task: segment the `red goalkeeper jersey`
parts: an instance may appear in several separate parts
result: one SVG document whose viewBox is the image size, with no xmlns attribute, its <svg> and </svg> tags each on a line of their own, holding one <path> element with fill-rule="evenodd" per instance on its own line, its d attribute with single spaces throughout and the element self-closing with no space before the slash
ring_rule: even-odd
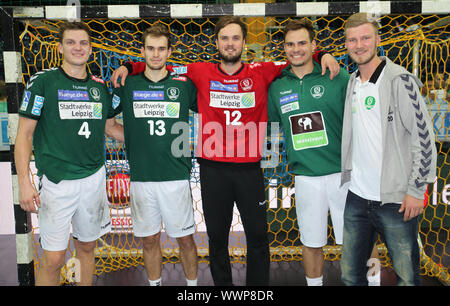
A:
<svg viewBox="0 0 450 306">
<path fill-rule="evenodd" d="M 172 67 L 177 74 L 184 74 L 190 78 L 197 88 L 197 98 L 199 118 L 198 131 L 198 141 L 195 153 L 197 157 L 222 162 L 246 163 L 251 162 L 260 162 L 268 119 L 267 110 L 267 97 L 269 85 L 281 72 L 288 65 L 279 63 L 267 62 L 248 64 L 243 63 L 240 69 L 232 75 L 228 75 L 220 68 L 220 64 L 197 62 L 186 66 Z M 145 62 L 132 63 L 133 75 L 145 71 Z M 314 57 L 317 61 L 317 52 Z"/>
</svg>

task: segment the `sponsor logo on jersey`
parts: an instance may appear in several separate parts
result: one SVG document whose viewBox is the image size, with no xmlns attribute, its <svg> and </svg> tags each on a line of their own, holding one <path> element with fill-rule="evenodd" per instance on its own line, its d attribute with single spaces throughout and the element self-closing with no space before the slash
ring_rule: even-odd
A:
<svg viewBox="0 0 450 306">
<path fill-rule="evenodd" d="M 177 103 L 169 103 L 166 107 L 166 113 L 171 117 L 178 117 L 179 111 L 179 104 Z"/>
<path fill-rule="evenodd" d="M 291 94 L 292 92 L 292 90 L 288 90 L 280 92 L 280 95 Z"/>
<path fill-rule="evenodd" d="M 298 101 L 298 93 L 296 93 L 286 96 L 284 96 L 280 98 L 280 105 L 283 105 L 291 102 Z"/>
<path fill-rule="evenodd" d="M 310 89 L 310 93 L 313 98 L 318 99 L 322 97 L 325 91 L 325 90 L 324 86 L 320 85 L 315 85 Z"/>
<path fill-rule="evenodd" d="M 160 100 L 164 100 L 164 91 L 133 91 L 133 100 L 147 100 L 151 101 Z"/>
<path fill-rule="evenodd" d="M 223 83 L 238 83 L 239 81 L 239 79 L 225 79 L 224 78 Z"/>
<path fill-rule="evenodd" d="M 242 109 L 255 107 L 255 92 L 241 93 L 234 93 L 218 92 L 210 91 L 210 106 L 218 108 L 235 108 Z"/>
<path fill-rule="evenodd" d="M 281 110 L 282 114 L 284 114 L 291 111 L 298 110 L 299 108 L 299 104 L 297 100 L 296 102 L 294 102 L 287 104 L 281 106 Z"/>
<path fill-rule="evenodd" d="M 89 91 L 92 97 L 95 101 L 99 101 L 101 96 L 101 93 L 99 89 L 95 87 L 91 87 Z"/>
<path fill-rule="evenodd" d="M 182 81 L 186 82 L 187 81 L 187 77 L 183 76 L 175 76 L 177 77 L 173 77 L 172 80 Z"/>
<path fill-rule="evenodd" d="M 187 72 L 187 66 L 173 66 L 172 68 L 174 73 L 177 74 L 186 74 Z"/>
<path fill-rule="evenodd" d="M 58 104 L 60 117 L 62 120 L 81 119 L 102 119 L 102 103 L 86 102 L 65 102 L 59 101 Z"/>
<path fill-rule="evenodd" d="M 290 116 L 289 119 L 291 130 L 292 143 L 295 150 L 301 150 L 311 148 L 324 146 L 328 144 L 328 139 L 327 137 L 325 125 L 322 114 L 319 110 L 315 112 L 312 112 L 295 115 Z"/>
<path fill-rule="evenodd" d="M 166 92 L 169 99 L 174 100 L 178 99 L 180 92 L 179 88 L 175 87 L 169 87 Z"/>
<path fill-rule="evenodd" d="M 254 68 L 261 66 L 263 65 L 259 63 L 253 63 L 249 65 L 249 68 L 253 69 Z"/>
<path fill-rule="evenodd" d="M 89 96 L 87 91 L 69 90 L 58 90 L 58 100 L 69 101 L 89 101 Z"/>
<path fill-rule="evenodd" d="M 114 93 L 112 100 L 112 105 L 113 109 L 115 109 L 119 106 L 121 99 L 120 101 L 120 97 L 115 94 Z"/>
<path fill-rule="evenodd" d="M 133 109 L 135 118 L 179 118 L 180 108 L 180 102 L 143 102 L 133 101 Z"/>
<path fill-rule="evenodd" d="M 36 95 L 34 100 L 33 107 L 31 112 L 33 115 L 40 116 L 42 107 L 43 107 L 44 99 L 45 101 L 44 97 Z"/>
<path fill-rule="evenodd" d="M 240 85 L 242 89 L 242 90 L 246 91 L 250 90 L 253 86 L 253 82 L 251 78 L 246 78 L 240 81 Z"/>
<path fill-rule="evenodd" d="M 149 84 L 148 87 L 150 89 L 164 89 L 164 85 L 157 85 Z"/>
<path fill-rule="evenodd" d="M 371 110 L 375 105 L 376 103 L 376 99 L 372 96 L 367 96 L 364 101 L 365 106 L 367 110 Z"/>
<path fill-rule="evenodd" d="M 26 110 L 28 106 L 31 95 L 31 92 L 29 91 L 24 91 L 24 93 L 21 107 L 20 108 L 21 111 L 26 111 Z"/>
<path fill-rule="evenodd" d="M 96 82 L 104 84 L 105 83 L 103 79 L 102 81 L 102 79 L 97 77 L 93 75 L 91 76 L 92 80 L 96 81 Z"/>
<path fill-rule="evenodd" d="M 238 85 L 236 84 L 227 85 L 222 83 L 218 81 L 211 81 L 210 84 L 210 89 L 213 90 L 217 90 L 229 92 L 238 92 Z"/>
</svg>

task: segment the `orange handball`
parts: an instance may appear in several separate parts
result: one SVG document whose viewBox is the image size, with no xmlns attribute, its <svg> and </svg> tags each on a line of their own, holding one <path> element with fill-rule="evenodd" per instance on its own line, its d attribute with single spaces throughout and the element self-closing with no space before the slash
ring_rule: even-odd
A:
<svg viewBox="0 0 450 306">
<path fill-rule="evenodd" d="M 107 179 L 106 184 L 108 200 L 112 206 L 119 206 L 128 205 L 130 200 L 130 178 L 128 174 L 120 173 L 111 173 Z"/>
</svg>

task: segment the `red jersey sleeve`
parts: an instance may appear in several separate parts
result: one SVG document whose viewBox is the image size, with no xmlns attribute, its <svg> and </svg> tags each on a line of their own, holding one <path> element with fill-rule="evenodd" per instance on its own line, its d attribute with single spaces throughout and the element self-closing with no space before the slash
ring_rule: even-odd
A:
<svg viewBox="0 0 450 306">
<path fill-rule="evenodd" d="M 136 75 L 141 73 L 145 71 L 145 66 L 146 66 L 144 62 L 127 62 L 125 66 L 128 68 L 129 67 L 133 68 L 130 74 L 131 75 Z"/>
<path fill-rule="evenodd" d="M 266 69 L 268 74 L 267 79 L 270 80 L 269 83 L 275 78 L 280 75 L 282 70 L 289 64 L 289 62 L 283 63 L 272 62 L 268 62 L 263 65 L 268 67 Z M 130 65 L 132 69 L 130 75 L 134 75 L 142 73 L 145 69 L 145 62 L 127 62 L 127 65 Z M 313 58 L 316 62 L 320 64 L 321 58 L 325 53 L 325 52 L 319 50 L 313 54 Z M 195 65 L 190 64 L 190 69 L 187 70 L 187 76 L 192 79 L 196 74 L 195 70 Z M 167 68 L 169 71 L 173 71 L 172 66 L 168 64 Z"/>
</svg>

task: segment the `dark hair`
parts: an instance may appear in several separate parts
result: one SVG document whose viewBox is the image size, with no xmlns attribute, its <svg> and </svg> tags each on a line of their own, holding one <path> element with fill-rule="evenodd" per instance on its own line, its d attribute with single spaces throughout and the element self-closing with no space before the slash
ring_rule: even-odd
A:
<svg viewBox="0 0 450 306">
<path fill-rule="evenodd" d="M 141 40 L 142 43 L 145 48 L 145 41 L 148 36 L 161 37 L 163 36 L 167 38 L 168 44 L 168 48 L 171 48 L 171 38 L 169 29 L 164 25 L 160 23 L 155 23 L 155 24 L 145 30 L 142 35 Z"/>
<path fill-rule="evenodd" d="M 89 39 L 89 43 L 91 43 L 91 32 L 88 26 L 83 22 L 65 22 L 60 26 L 58 34 L 58 40 L 61 44 L 64 36 L 64 32 L 68 30 L 81 30 L 85 31 L 88 35 Z"/>
<path fill-rule="evenodd" d="M 247 27 L 245 23 L 238 17 L 234 16 L 224 16 L 220 18 L 219 19 L 216 24 L 214 33 L 217 40 L 219 31 L 228 25 L 231 24 L 236 24 L 240 26 L 242 31 L 243 37 L 243 39 L 246 39 L 247 33 Z"/>
<path fill-rule="evenodd" d="M 306 29 L 309 34 L 310 37 L 310 41 L 313 41 L 315 37 L 315 32 L 313 27 L 312 22 L 305 18 L 298 20 L 292 20 L 288 22 L 284 29 L 283 33 L 285 38 L 288 32 L 291 31 L 295 31 L 301 29 Z"/>
</svg>

